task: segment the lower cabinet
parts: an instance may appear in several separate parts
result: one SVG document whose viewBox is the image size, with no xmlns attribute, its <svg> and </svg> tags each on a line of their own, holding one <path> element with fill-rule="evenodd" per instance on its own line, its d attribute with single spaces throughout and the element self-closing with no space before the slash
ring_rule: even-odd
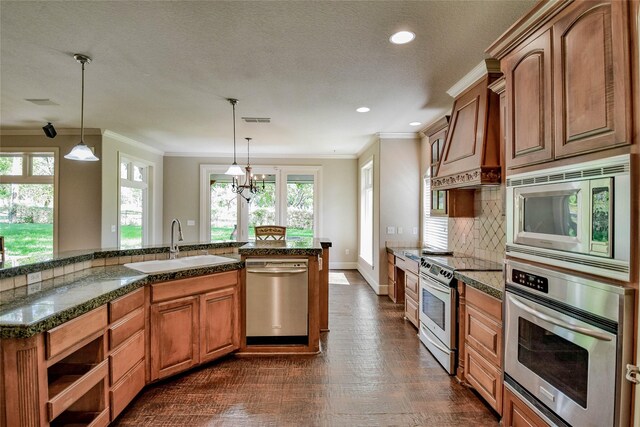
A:
<svg viewBox="0 0 640 427">
<path fill-rule="evenodd" d="M 501 422 L 504 427 L 548 427 L 549 425 L 506 387 L 504 389 L 504 406 L 503 417 Z"/>
<path fill-rule="evenodd" d="M 464 379 L 501 415 L 503 407 L 502 355 L 503 351 L 502 338 L 502 302 L 497 299 L 469 286 L 465 286 L 464 293 L 465 297 L 464 318 L 464 341 Z"/>
<path fill-rule="evenodd" d="M 405 318 L 408 320 L 417 328 L 419 327 L 419 293 L 418 276 L 410 271 L 406 270 L 405 273 Z"/>
<path fill-rule="evenodd" d="M 239 348 L 240 336 L 238 281 L 237 271 L 161 283 L 151 287 L 150 334 L 151 382 L 187 370 L 196 365 L 212 360 Z"/>
</svg>

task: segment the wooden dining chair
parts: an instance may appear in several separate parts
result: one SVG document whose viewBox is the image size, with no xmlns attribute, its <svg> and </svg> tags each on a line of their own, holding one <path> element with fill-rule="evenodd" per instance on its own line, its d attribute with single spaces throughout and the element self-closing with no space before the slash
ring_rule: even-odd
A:
<svg viewBox="0 0 640 427">
<path fill-rule="evenodd" d="M 264 225 L 260 226 L 254 226 L 255 232 L 256 240 L 270 240 L 268 239 L 277 240 L 285 240 L 286 232 L 287 227 L 283 226 L 269 225 Z"/>
</svg>

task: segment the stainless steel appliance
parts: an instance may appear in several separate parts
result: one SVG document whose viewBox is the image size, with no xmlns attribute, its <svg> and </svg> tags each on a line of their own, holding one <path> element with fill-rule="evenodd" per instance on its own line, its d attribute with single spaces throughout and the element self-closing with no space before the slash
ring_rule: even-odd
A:
<svg viewBox="0 0 640 427">
<path fill-rule="evenodd" d="M 552 424 L 580 426 L 628 426 L 629 422 L 630 383 L 624 379 L 624 368 L 631 360 L 633 329 L 633 290 L 514 261 L 508 260 L 506 269 L 505 318 L 505 362 L 504 373 L 505 385 L 527 402 L 533 410 Z"/>
<path fill-rule="evenodd" d="M 457 300 L 456 281 L 453 273 L 457 270 L 500 270 L 502 266 L 498 264 L 469 257 L 435 257 L 421 257 L 419 284 L 420 284 L 420 309 L 419 316 L 420 322 L 419 337 L 422 342 L 449 374 L 455 374 L 457 359 Z"/>
<path fill-rule="evenodd" d="M 248 345 L 265 344 L 308 344 L 308 261 L 304 259 L 254 259 L 248 258 L 246 262 L 246 333 Z"/>
<path fill-rule="evenodd" d="M 630 237 L 630 199 L 629 154 L 595 161 L 509 176 L 507 180 L 507 237 L 506 254 L 510 256 L 571 269 L 588 268 L 588 272 L 625 281 L 629 281 Z"/>
</svg>

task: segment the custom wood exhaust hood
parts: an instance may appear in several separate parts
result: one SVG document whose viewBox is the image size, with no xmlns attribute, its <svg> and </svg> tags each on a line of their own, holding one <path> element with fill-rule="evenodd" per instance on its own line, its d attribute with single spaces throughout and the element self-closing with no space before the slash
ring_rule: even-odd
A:
<svg viewBox="0 0 640 427">
<path fill-rule="evenodd" d="M 438 169 L 437 175 L 431 179 L 431 188 L 437 190 L 476 187 L 482 185 L 499 185 L 503 179 L 501 172 L 500 100 L 498 95 L 489 89 L 489 85 L 502 76 L 497 60 L 485 59 L 447 92 L 455 98 L 449 129 Z"/>
</svg>

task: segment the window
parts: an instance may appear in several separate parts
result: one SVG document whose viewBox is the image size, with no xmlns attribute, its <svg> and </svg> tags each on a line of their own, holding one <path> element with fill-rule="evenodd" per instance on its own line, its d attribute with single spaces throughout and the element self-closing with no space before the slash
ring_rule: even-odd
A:
<svg viewBox="0 0 640 427">
<path fill-rule="evenodd" d="M 120 172 L 119 213 L 119 228 L 118 232 L 119 242 L 119 247 L 123 249 L 138 248 L 148 243 L 149 228 L 148 223 L 149 214 L 148 210 L 149 202 L 149 179 L 151 166 L 139 160 L 134 160 L 124 156 L 120 156 Z"/>
<path fill-rule="evenodd" d="M 423 245 L 445 250 L 448 248 L 448 218 L 445 216 L 432 216 L 432 196 L 436 192 L 432 192 L 430 183 L 431 177 L 429 169 L 423 178 L 423 183 L 422 187 L 423 191 L 423 235 L 422 237 Z"/>
<path fill-rule="evenodd" d="M 44 151 L 34 148 L 23 148 L 19 149 L 4 149 L 0 154 L 0 236 L 4 236 L 7 261 L 11 261 L 36 255 L 51 255 L 57 251 L 57 229 L 56 225 L 57 215 L 56 189 L 57 185 L 57 149 Z"/>
<path fill-rule="evenodd" d="M 287 225 L 287 240 L 317 236 L 319 223 L 319 183 L 321 168 L 314 166 L 281 167 L 277 166 L 253 166 L 253 172 L 258 181 L 258 187 L 264 190 L 250 196 L 252 201 L 248 204 L 244 198 L 233 193 L 231 177 L 224 174 L 228 166 L 218 165 L 201 165 L 201 221 L 200 236 L 202 240 L 219 241 L 231 240 L 244 241 L 255 238 L 254 225 Z M 244 177 L 240 177 L 240 181 L 244 182 Z"/>
<path fill-rule="evenodd" d="M 373 189 L 373 160 L 369 160 L 365 165 L 361 167 L 360 178 L 360 234 L 359 257 L 373 267 Z"/>
</svg>

